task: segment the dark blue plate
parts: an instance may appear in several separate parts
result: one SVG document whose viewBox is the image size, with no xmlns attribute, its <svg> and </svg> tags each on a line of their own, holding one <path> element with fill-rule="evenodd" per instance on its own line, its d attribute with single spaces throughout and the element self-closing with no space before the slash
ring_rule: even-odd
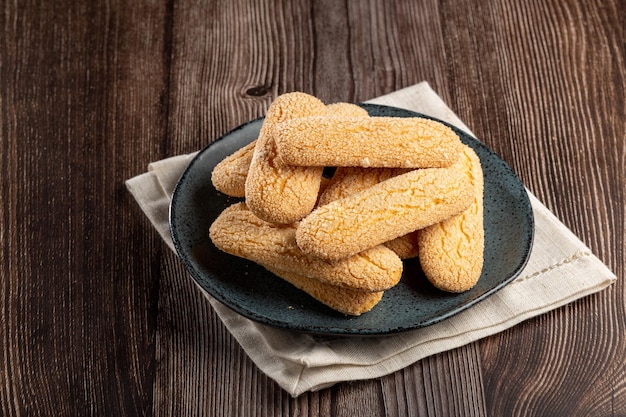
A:
<svg viewBox="0 0 626 417">
<path fill-rule="evenodd" d="M 427 326 L 445 319 L 471 306 L 505 286 L 519 274 L 528 260 L 534 233 L 534 219 L 528 196 L 523 185 L 510 167 L 488 148 L 466 133 L 448 124 L 460 137 L 463 142 L 473 148 L 481 160 L 484 173 L 484 210 L 485 242 L 484 265 L 481 277 L 475 287 L 465 293 L 451 294 L 436 289 L 425 278 L 417 259 L 406 261 L 403 276 L 399 284 L 385 293 L 381 302 L 370 311 L 358 317 L 350 317 L 334 311 L 252 262 L 223 253 L 212 244 L 208 232 L 210 225 L 223 209 L 240 200 L 225 195 L 215 190 L 210 180 L 213 167 L 225 157 L 257 138 L 263 119 L 258 119 L 238 127 L 199 152 L 182 175 L 175 189 L 170 208 L 170 226 L 173 240 L 180 258 L 198 284 L 219 301 L 243 316 L 268 325 L 290 330 L 321 334 L 346 335 L 374 335 L 391 334 Z M 371 116 L 430 117 L 406 110 L 386 106 L 363 104 Z"/>
</svg>

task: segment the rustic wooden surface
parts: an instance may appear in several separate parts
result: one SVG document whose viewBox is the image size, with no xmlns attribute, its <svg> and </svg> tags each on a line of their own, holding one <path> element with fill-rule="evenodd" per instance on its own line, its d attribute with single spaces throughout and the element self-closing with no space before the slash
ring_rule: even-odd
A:
<svg viewBox="0 0 626 417">
<path fill-rule="evenodd" d="M 626 416 L 626 291 L 624 283 L 625 138 L 625 39 L 626 5 L 623 0 L 478 1 L 235 1 L 36 1 L 4 2 L 0 8 L 0 398 L 0 416 L 85 415 L 128 416 L 366 416 Z M 418 82 L 426 79 L 468 126 L 511 165 L 528 187 L 618 275 L 618 282 L 611 288 L 467 346 L 424 359 L 403 370 L 375 380 L 342 384 L 293 399 L 253 365 L 188 279 L 181 264 L 158 237 L 124 187 L 124 180 L 144 171 L 150 161 L 202 147 L 235 126 L 263 114 L 275 95 L 299 89 L 327 101 L 362 101 Z"/>
</svg>

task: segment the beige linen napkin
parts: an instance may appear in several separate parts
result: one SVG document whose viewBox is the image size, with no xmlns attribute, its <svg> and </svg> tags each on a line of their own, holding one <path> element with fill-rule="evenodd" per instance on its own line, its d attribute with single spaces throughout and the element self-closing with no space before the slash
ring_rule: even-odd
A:
<svg viewBox="0 0 626 417">
<path fill-rule="evenodd" d="M 534 212 L 536 229 L 532 251 L 528 264 L 518 278 L 500 291 L 465 311 L 439 323 L 423 328 L 394 335 L 364 338 L 352 337 L 326 337 L 295 333 L 263 325 L 244 318 L 218 302 L 200 288 L 225 325 L 258 367 L 293 396 L 327 387 L 341 381 L 376 378 L 396 371 L 430 355 L 458 347 L 504 330 L 526 319 L 546 312 L 609 286 L 617 277 L 536 198 L 529 193 Z M 177 180 L 195 154 L 174 157 L 150 164 L 148 172 L 126 181 L 127 187 L 166 243 L 174 251 L 168 224 L 169 200 Z M 437 117 L 470 132 L 427 83 L 423 82 L 375 99 L 370 102 L 404 108 Z"/>
</svg>

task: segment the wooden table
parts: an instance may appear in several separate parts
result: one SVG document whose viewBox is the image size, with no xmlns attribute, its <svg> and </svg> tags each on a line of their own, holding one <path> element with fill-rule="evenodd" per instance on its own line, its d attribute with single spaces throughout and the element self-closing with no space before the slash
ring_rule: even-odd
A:
<svg viewBox="0 0 626 417">
<path fill-rule="evenodd" d="M 624 285 L 625 139 L 625 9 L 623 0 L 551 0 L 544 2 L 478 1 L 203 1 L 58 1 L 4 2 L 0 8 L 0 342 L 0 414 L 6 416 L 77 415 L 276 416 L 430 415 L 435 416 L 626 416 L 626 289 Z M 299 89 L 326 101 L 362 101 L 421 81 L 426 79 L 477 136 L 506 160 L 535 194 L 619 276 L 613 287 L 467 346 L 427 358 L 381 379 L 347 383 L 293 399 L 255 367 L 201 296 L 175 255 L 166 248 L 124 187 L 125 180 L 146 170 L 147 162 L 198 149 L 239 124 L 262 115 L 276 95 Z"/>
</svg>

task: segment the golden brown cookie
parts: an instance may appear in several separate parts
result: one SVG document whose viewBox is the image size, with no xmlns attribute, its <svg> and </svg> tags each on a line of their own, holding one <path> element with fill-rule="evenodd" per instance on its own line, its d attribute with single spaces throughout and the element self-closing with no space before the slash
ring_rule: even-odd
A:
<svg viewBox="0 0 626 417">
<path fill-rule="evenodd" d="M 252 159 L 256 140 L 233 153 L 217 164 L 212 173 L 212 183 L 217 190 L 232 197 L 245 197 L 245 184 L 249 169 Z M 368 117 L 367 111 L 357 105 L 349 103 L 335 103 L 326 106 L 329 117 Z"/>
<path fill-rule="evenodd" d="M 250 210 L 262 219 L 275 223 L 288 224 L 298 220 L 307 215 L 313 208 L 317 200 L 323 168 L 319 167 L 300 167 L 288 165 L 277 155 L 273 132 L 276 125 L 281 122 L 294 118 L 317 115 L 325 115 L 327 111 L 326 106 L 318 99 L 305 93 L 295 92 L 281 95 L 274 100 L 269 108 L 256 143 L 245 184 L 245 198 Z"/>
<path fill-rule="evenodd" d="M 403 265 L 399 257 L 391 250 L 383 246 L 376 247 L 357 255 L 335 262 L 329 262 L 304 254 L 298 247 L 295 240 L 295 225 L 280 225 L 268 222 L 258 218 L 246 207 L 245 203 L 236 203 L 222 212 L 209 229 L 211 241 L 221 250 L 271 268 L 308 276 L 329 284 L 363 291 L 376 292 L 391 288 L 400 281 Z"/>
<path fill-rule="evenodd" d="M 250 165 L 253 156 L 256 140 L 241 148 L 218 163 L 213 170 L 211 178 L 212 183 L 217 190 L 227 195 L 234 197 L 245 197 L 245 183 Z"/>
<path fill-rule="evenodd" d="M 417 231 L 414 231 L 396 238 L 384 243 L 384 245 L 390 249 L 395 253 L 402 259 L 409 259 L 418 257 L 419 253 L 419 249 L 417 237 Z"/>
<path fill-rule="evenodd" d="M 351 256 L 369 248 L 376 246 L 419 229 L 439 222 L 465 210 L 473 202 L 473 188 L 467 177 L 464 160 L 460 160 L 449 168 L 431 168 L 414 170 L 387 180 L 361 191 L 319 207 L 300 222 L 296 234 L 297 244 L 305 253 L 328 260 L 336 260 Z"/>
<path fill-rule="evenodd" d="M 384 292 L 365 292 L 328 284 L 318 280 L 299 274 L 280 270 L 270 267 L 266 267 L 269 271 L 303 291 L 322 303 L 335 310 L 347 315 L 358 316 L 371 310 L 382 298 Z"/>
<path fill-rule="evenodd" d="M 321 194 L 319 200 L 319 205 L 324 205 L 349 195 L 363 190 L 395 176 L 408 172 L 411 169 L 399 168 L 374 168 L 352 167 L 338 167 Z"/>
<path fill-rule="evenodd" d="M 462 143 L 457 135 L 449 128 L 441 123 L 423 118 L 370 117 L 366 118 L 331 118 L 317 116 L 288 120 L 277 125 L 274 131 L 274 137 L 279 155 L 286 164 L 302 166 L 347 166 L 405 168 L 448 167 L 458 159 Z"/>
<path fill-rule="evenodd" d="M 328 115 L 336 117 L 356 117 L 358 118 L 369 117 L 368 112 L 363 108 L 355 104 L 343 102 L 338 102 L 327 105 Z"/>
<path fill-rule="evenodd" d="M 465 146 L 462 158 L 466 159 L 472 168 L 467 171 L 474 188 L 474 198 L 470 207 L 458 215 L 418 231 L 418 238 L 419 256 L 423 271 L 430 282 L 436 287 L 449 292 L 462 292 L 471 289 L 476 283 L 481 275 L 483 264 L 484 242 L 483 207 L 483 175 L 479 158 L 471 148 Z"/>
<path fill-rule="evenodd" d="M 373 168 L 351 167 L 338 167 L 321 194 L 319 200 L 318 205 L 322 205 L 368 188 L 385 180 L 407 172 L 411 169 L 399 168 Z M 385 245 L 395 252 L 402 259 L 408 259 L 418 256 L 417 238 L 415 232 L 404 235 L 385 243 Z"/>
</svg>

